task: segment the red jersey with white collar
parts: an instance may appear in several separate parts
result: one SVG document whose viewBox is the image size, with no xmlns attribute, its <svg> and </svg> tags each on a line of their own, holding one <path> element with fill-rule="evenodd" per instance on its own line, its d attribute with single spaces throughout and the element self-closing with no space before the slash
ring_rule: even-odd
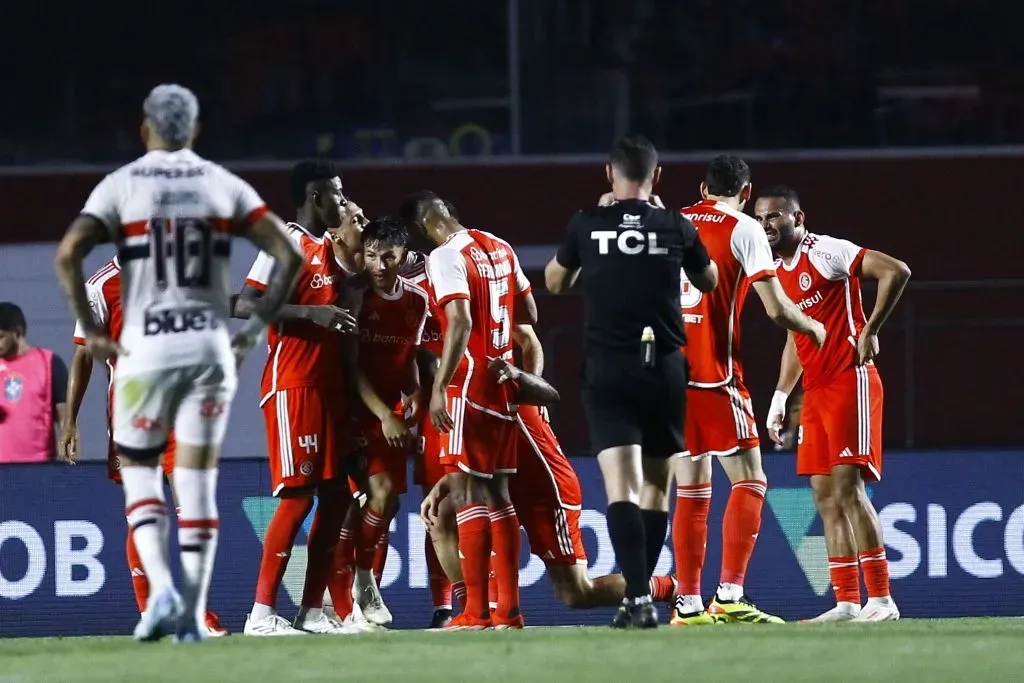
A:
<svg viewBox="0 0 1024 683">
<path fill-rule="evenodd" d="M 856 274 L 867 250 L 846 240 L 807 232 L 801 241 L 794 256 L 788 263 L 781 258 L 776 262 L 778 278 L 787 296 L 808 316 L 823 324 L 828 334 L 824 345 L 819 351 L 807 335 L 794 334 L 797 351 L 803 370 L 803 383 L 806 391 L 827 383 L 838 374 L 857 365 L 856 342 L 867 321 L 862 304 L 860 279 Z"/>
</svg>

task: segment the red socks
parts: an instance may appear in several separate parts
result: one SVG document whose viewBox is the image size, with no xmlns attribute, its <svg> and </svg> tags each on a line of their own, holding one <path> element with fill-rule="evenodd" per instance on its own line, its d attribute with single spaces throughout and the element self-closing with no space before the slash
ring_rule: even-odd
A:
<svg viewBox="0 0 1024 683">
<path fill-rule="evenodd" d="M 859 556 L 860 566 L 869 598 L 878 598 L 890 596 L 890 589 L 888 565 L 884 547 L 876 548 L 860 552 Z"/>
<path fill-rule="evenodd" d="M 491 543 L 494 555 L 492 566 L 498 593 L 496 613 L 501 617 L 517 617 L 519 613 L 519 562 L 521 546 L 520 525 L 513 506 L 509 503 L 506 507 L 489 512 L 491 531 Z"/>
<path fill-rule="evenodd" d="M 375 579 L 378 586 L 382 586 L 382 577 L 384 569 L 386 565 L 389 547 L 389 528 L 386 526 L 382 528 L 373 557 L 372 568 Z"/>
<path fill-rule="evenodd" d="M 490 569 L 491 533 L 492 525 L 486 506 L 478 504 L 472 504 L 457 510 L 458 541 L 463 577 L 466 589 L 466 601 L 464 613 L 475 618 L 489 620 L 490 614 L 487 602 L 487 583 Z"/>
<path fill-rule="evenodd" d="M 860 605 L 860 592 L 857 557 L 849 556 L 829 557 L 829 569 L 831 581 L 837 602 L 849 602 Z"/>
<path fill-rule="evenodd" d="M 710 482 L 705 484 L 681 486 L 677 486 L 677 497 L 672 526 L 673 551 L 675 556 L 678 585 L 677 591 L 679 595 L 700 595 L 701 573 L 705 558 L 712 487 Z"/>
<path fill-rule="evenodd" d="M 372 570 L 374 563 L 374 559 L 384 522 L 383 517 L 367 505 L 363 510 L 359 527 L 360 531 L 356 551 L 356 565 L 359 569 Z"/>
<path fill-rule="evenodd" d="M 659 602 L 667 602 L 671 600 L 676 590 L 676 580 L 670 576 L 655 576 L 650 579 L 649 586 L 652 599 Z"/>
<path fill-rule="evenodd" d="M 323 596 L 327 586 L 333 563 L 334 552 L 340 537 L 340 533 L 351 498 L 345 494 L 340 495 L 320 496 L 316 512 L 309 532 L 307 550 L 307 565 L 301 605 L 308 608 L 317 608 L 322 607 Z"/>
<path fill-rule="evenodd" d="M 464 612 L 466 605 L 466 585 L 464 581 L 452 582 L 452 593 L 459 606 L 460 611 Z"/>
<path fill-rule="evenodd" d="M 452 609 L 453 586 L 440 564 L 432 541 L 428 532 L 425 547 L 426 560 L 428 571 L 429 583 L 434 609 Z"/>
<path fill-rule="evenodd" d="M 126 551 L 128 566 L 130 573 L 133 587 L 133 591 L 136 599 L 139 612 L 145 611 L 149 595 L 149 583 L 142 566 L 142 563 L 134 543 L 132 530 L 129 526 L 126 543 Z"/>
<path fill-rule="evenodd" d="M 742 586 L 749 561 L 752 555 L 761 524 L 762 509 L 767 488 L 767 482 L 759 480 L 745 480 L 734 483 L 724 515 L 722 531 L 723 539 L 722 569 L 720 583 L 729 583 Z"/>
<path fill-rule="evenodd" d="M 283 498 L 280 502 L 271 520 L 264 539 L 264 547 L 258 578 L 255 602 L 272 607 L 276 606 L 276 599 L 292 549 L 293 544 L 302 524 L 312 507 L 313 502 L 312 498 Z"/>
<path fill-rule="evenodd" d="M 352 530 L 344 525 L 339 534 L 339 538 L 334 550 L 331 571 L 328 577 L 328 588 L 335 611 L 339 618 L 344 619 L 352 612 L 353 606 L 352 588 L 354 579 L 355 555 L 355 549 Z"/>
</svg>

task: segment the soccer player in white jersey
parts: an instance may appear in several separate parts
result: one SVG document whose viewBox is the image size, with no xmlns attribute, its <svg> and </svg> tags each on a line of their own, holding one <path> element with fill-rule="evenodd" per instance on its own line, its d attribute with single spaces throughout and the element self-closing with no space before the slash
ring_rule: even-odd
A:
<svg viewBox="0 0 1024 683">
<path fill-rule="evenodd" d="M 205 639 L 203 620 L 217 542 L 218 516 L 216 504 L 217 462 L 237 381 L 236 368 L 288 296 L 302 260 L 283 231 L 283 224 L 248 184 L 220 166 L 198 156 L 191 149 L 197 130 L 198 102 L 192 91 L 178 85 L 159 85 L 144 100 L 141 134 L 148 153 L 105 177 L 94 190 L 57 249 L 56 273 L 76 318 L 83 322 L 87 348 L 102 362 L 115 357 L 113 437 L 119 454 L 128 521 L 152 589 L 148 605 L 133 634 L 139 641 L 152 641 L 174 632 L 181 643 Z M 229 333 L 229 257 L 232 236 L 243 236 L 274 257 L 278 266 L 259 308 L 232 339 Z M 124 324 L 119 343 L 112 340 L 91 316 L 82 269 L 83 259 L 97 244 L 115 242 L 122 269 Z M 178 440 L 174 475 L 180 506 L 178 538 L 181 552 L 182 594 L 173 585 L 168 555 L 168 523 L 159 460 L 172 427 Z"/>
</svg>

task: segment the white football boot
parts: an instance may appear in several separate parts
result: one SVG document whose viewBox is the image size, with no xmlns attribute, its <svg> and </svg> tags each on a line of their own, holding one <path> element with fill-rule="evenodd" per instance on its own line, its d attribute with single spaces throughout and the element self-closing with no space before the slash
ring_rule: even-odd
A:
<svg viewBox="0 0 1024 683">
<path fill-rule="evenodd" d="M 852 602 L 839 602 L 836 606 L 820 615 L 811 619 L 803 620 L 808 623 L 823 623 L 846 622 L 855 620 L 861 612 L 860 605 Z"/>
<path fill-rule="evenodd" d="M 858 616 L 851 621 L 855 622 L 869 622 L 894 621 L 900 619 L 900 613 L 895 603 L 889 596 L 881 598 L 869 598 L 866 604 L 861 610 Z"/>
<path fill-rule="evenodd" d="M 393 616 L 385 604 L 382 597 L 373 574 L 371 570 L 357 569 L 355 579 L 353 583 L 353 596 L 354 602 L 361 610 L 367 621 L 378 626 L 389 626 L 393 620 Z"/>
<path fill-rule="evenodd" d="M 305 636 L 307 632 L 292 627 L 288 620 L 275 613 L 260 618 L 254 619 L 250 613 L 247 617 L 243 631 L 243 635 L 265 637 L 288 636 Z"/>
<path fill-rule="evenodd" d="M 309 609 L 301 608 L 292 625 L 295 628 L 308 633 L 323 635 L 355 635 L 365 632 L 363 631 L 328 618 L 322 609 Z"/>
<path fill-rule="evenodd" d="M 177 630 L 179 622 L 184 612 L 184 606 L 180 595 L 171 584 L 158 593 L 150 596 L 146 611 L 142 613 L 133 633 L 133 637 L 140 642 L 152 642 L 160 640 L 163 636 L 174 634 Z"/>
</svg>

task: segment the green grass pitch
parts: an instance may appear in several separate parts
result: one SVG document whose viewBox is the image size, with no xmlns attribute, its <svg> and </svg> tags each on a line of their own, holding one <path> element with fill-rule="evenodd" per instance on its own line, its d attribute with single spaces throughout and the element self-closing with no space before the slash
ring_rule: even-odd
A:
<svg viewBox="0 0 1024 683">
<path fill-rule="evenodd" d="M 538 628 L 517 632 L 451 633 L 409 631 L 346 637 L 257 638 L 236 635 L 198 645 L 178 646 L 169 641 L 148 646 L 118 637 L 23 639 L 0 640 L 0 683 L 46 682 L 149 683 L 346 681 L 482 683 L 520 681 L 647 683 L 657 681 L 744 681 L 769 682 L 876 681 L 943 682 L 1018 681 L 1024 660 L 1024 619 L 961 619 L 957 620 L 913 620 L 876 624 L 737 626 L 671 629 L 667 627 L 651 632 L 620 632 L 597 628 Z"/>
</svg>

